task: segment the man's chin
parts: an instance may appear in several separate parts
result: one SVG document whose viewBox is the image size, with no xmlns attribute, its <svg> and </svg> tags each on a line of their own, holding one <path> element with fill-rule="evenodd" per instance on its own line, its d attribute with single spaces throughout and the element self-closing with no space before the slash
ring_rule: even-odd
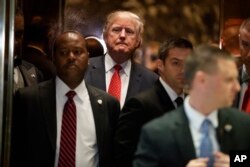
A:
<svg viewBox="0 0 250 167">
<path fill-rule="evenodd" d="M 119 48 L 118 47 L 117 52 L 122 53 L 128 53 L 128 50 L 124 48 Z"/>
</svg>

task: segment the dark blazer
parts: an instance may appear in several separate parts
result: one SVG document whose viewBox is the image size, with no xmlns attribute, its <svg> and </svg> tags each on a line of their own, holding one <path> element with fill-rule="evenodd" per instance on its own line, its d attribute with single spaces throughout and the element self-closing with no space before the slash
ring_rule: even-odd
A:
<svg viewBox="0 0 250 167">
<path fill-rule="evenodd" d="M 18 66 L 23 77 L 24 82 L 25 86 L 30 86 L 38 84 L 38 83 L 43 81 L 44 79 L 42 74 L 34 65 L 27 62 L 23 60 L 20 62 L 22 63 L 18 65 Z"/>
<path fill-rule="evenodd" d="M 193 143 L 188 121 L 183 107 L 182 107 L 173 112 L 168 113 L 161 117 L 154 120 L 143 127 L 142 130 L 133 165 L 135 167 L 184 167 L 191 160 L 196 158 L 195 148 Z M 236 109 L 230 108 L 219 110 L 218 116 L 219 124 L 217 131 L 217 138 L 220 146 L 220 150 L 224 153 L 229 154 L 230 150 L 250 150 L 250 116 L 245 113 L 241 112 Z M 228 125 L 231 125 L 232 129 L 228 130 Z"/>
<path fill-rule="evenodd" d="M 141 65 L 132 62 L 131 68 L 130 79 L 126 98 L 125 102 L 129 97 L 131 97 L 142 91 L 147 89 L 153 86 L 158 77 L 158 75 L 151 71 L 147 69 Z M 89 61 L 89 66 L 87 71 L 85 75 L 85 79 L 86 83 L 87 83 L 103 90 L 106 91 L 106 80 L 104 60 L 104 56 L 100 56 L 98 57 L 90 58 Z"/>
<path fill-rule="evenodd" d="M 56 144 L 57 125 L 56 118 L 56 108 L 55 85 L 54 80 L 50 80 L 40 84 L 37 86 L 21 89 L 16 93 L 15 102 L 16 103 L 13 115 L 13 124 L 12 151 L 11 158 L 12 166 L 48 167 L 54 167 Z M 94 118 L 96 131 L 99 160 L 99 167 L 112 167 L 113 159 L 112 160 L 113 154 L 114 130 L 116 126 L 120 109 L 119 102 L 103 91 L 88 85 L 86 85 L 88 90 Z M 100 99 L 103 102 L 100 104 Z"/>
<path fill-rule="evenodd" d="M 236 108 L 239 108 L 240 106 L 239 107 L 240 103 L 239 105 L 240 101 L 240 91 L 236 94 L 235 99 L 232 106 Z M 239 84 L 242 85 L 243 83 L 242 76 L 243 66 L 241 66 L 238 70 L 238 75 L 239 73 L 238 78 Z"/>
<path fill-rule="evenodd" d="M 125 104 L 122 110 L 119 120 L 118 126 L 115 137 L 115 163 L 117 167 L 128 167 L 132 166 L 133 157 L 135 152 L 139 137 L 141 128 L 144 124 L 151 120 L 164 114 L 165 113 L 175 109 L 175 107 L 166 91 L 158 79 L 155 84 L 152 88 L 141 93 L 129 99 Z"/>
</svg>

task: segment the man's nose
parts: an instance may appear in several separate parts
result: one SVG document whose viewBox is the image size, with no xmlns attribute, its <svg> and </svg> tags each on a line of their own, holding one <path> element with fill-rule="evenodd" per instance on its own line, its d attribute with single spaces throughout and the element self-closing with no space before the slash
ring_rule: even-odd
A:
<svg viewBox="0 0 250 167">
<path fill-rule="evenodd" d="M 73 51 L 69 52 L 68 58 L 71 60 L 74 60 L 75 58 L 75 56 L 73 52 L 71 52 Z"/>
<path fill-rule="evenodd" d="M 235 83 L 235 88 L 236 92 L 239 92 L 241 87 L 238 80 L 236 80 Z"/>
<path fill-rule="evenodd" d="M 120 37 L 125 37 L 126 35 L 126 30 L 124 28 L 121 30 Z"/>
<path fill-rule="evenodd" d="M 247 51 L 247 57 L 250 57 L 250 47 Z"/>
</svg>

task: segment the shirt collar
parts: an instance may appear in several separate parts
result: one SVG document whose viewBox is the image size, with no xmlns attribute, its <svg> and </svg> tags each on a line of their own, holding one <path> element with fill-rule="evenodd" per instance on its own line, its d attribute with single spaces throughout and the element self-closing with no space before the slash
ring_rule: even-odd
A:
<svg viewBox="0 0 250 167">
<path fill-rule="evenodd" d="M 200 112 L 192 107 L 189 102 L 190 98 L 191 97 L 187 96 L 184 101 L 184 104 L 185 112 L 189 121 L 189 124 L 198 131 L 200 131 L 199 130 L 204 119 L 209 119 L 211 122 L 214 128 L 217 128 L 218 126 L 218 110 L 214 110 L 212 113 L 207 116 L 204 115 Z"/>
<path fill-rule="evenodd" d="M 241 76 L 242 82 L 248 82 L 250 78 L 246 70 L 246 67 L 244 63 L 243 65 L 242 72 Z"/>
<path fill-rule="evenodd" d="M 184 100 L 184 93 L 180 94 L 182 95 L 177 95 L 177 94 L 164 80 L 160 77 L 159 76 L 159 80 L 167 93 L 168 93 L 169 96 L 172 101 L 175 101 L 177 97 L 182 97 Z"/>
<path fill-rule="evenodd" d="M 73 90 L 69 88 L 68 85 L 66 85 L 57 75 L 56 80 L 56 90 L 60 98 L 61 97 L 65 97 L 66 99 L 66 95 L 65 95 L 68 91 Z M 86 97 L 87 91 L 86 85 L 84 80 L 82 80 L 82 81 L 74 90 L 76 93 L 76 98 L 77 98 L 81 101 L 83 102 L 84 101 L 84 97 Z"/>
<path fill-rule="evenodd" d="M 114 69 L 112 68 L 117 64 L 111 57 L 108 53 L 105 55 L 105 71 L 106 73 Z M 124 62 L 125 63 L 120 64 L 122 68 L 121 71 L 125 73 L 127 75 L 129 75 L 129 73 L 131 66 L 131 61 L 130 59 Z"/>
</svg>

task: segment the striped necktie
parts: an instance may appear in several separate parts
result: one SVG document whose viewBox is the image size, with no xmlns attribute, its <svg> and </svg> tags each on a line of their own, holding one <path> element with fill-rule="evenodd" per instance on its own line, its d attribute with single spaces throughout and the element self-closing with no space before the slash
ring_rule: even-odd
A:
<svg viewBox="0 0 250 167">
<path fill-rule="evenodd" d="M 73 98 L 76 94 L 74 91 L 69 91 L 66 95 L 68 98 L 67 102 L 66 102 L 64 107 L 63 114 L 61 129 L 61 134 L 60 147 L 59 158 L 58 167 L 75 167 L 75 162 L 76 162 L 75 158 L 76 150 L 76 107 Z"/>
</svg>

